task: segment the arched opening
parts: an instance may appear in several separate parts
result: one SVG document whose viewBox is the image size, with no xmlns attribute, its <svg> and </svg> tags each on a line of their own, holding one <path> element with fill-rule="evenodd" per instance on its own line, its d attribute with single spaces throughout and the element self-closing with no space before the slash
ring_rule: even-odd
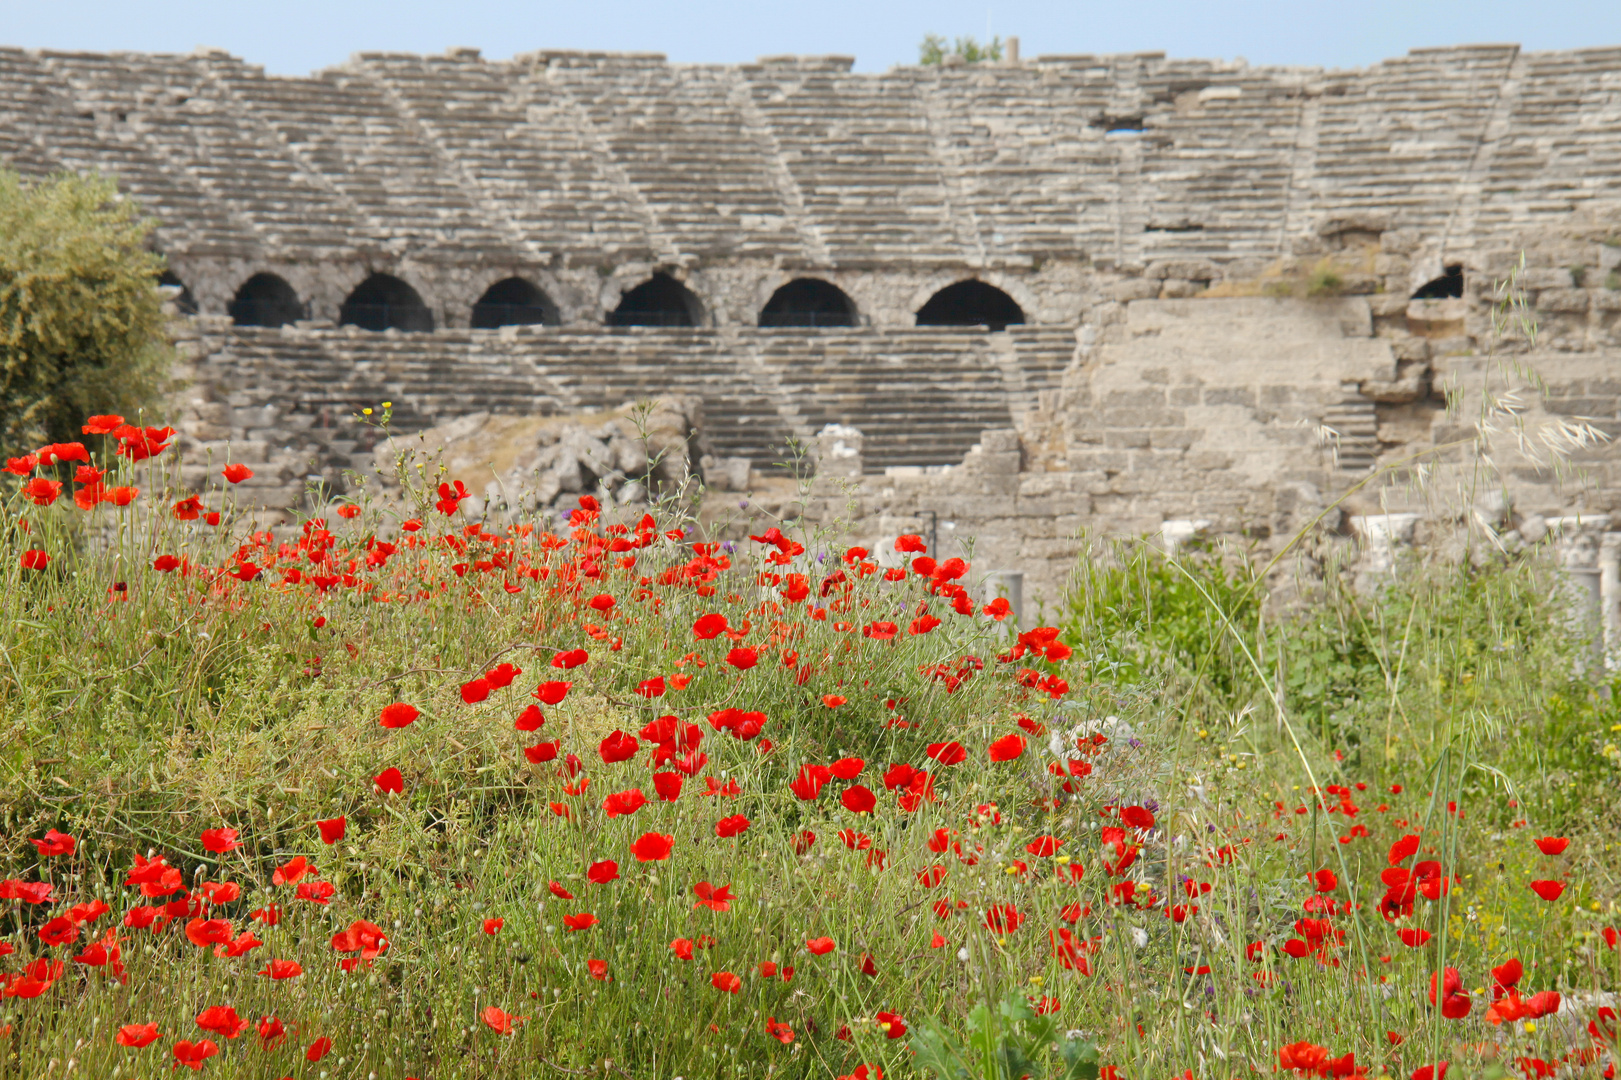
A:
<svg viewBox="0 0 1621 1080">
<path fill-rule="evenodd" d="M 173 271 L 167 269 L 159 275 L 158 282 L 159 286 L 168 286 L 177 287 L 180 291 L 174 302 L 177 308 L 182 314 L 191 315 L 198 314 L 199 308 L 189 289 Z"/>
<path fill-rule="evenodd" d="M 1458 298 L 1463 296 L 1464 277 L 1463 273 L 1464 267 L 1460 264 L 1453 264 L 1445 267 L 1443 275 L 1428 282 L 1412 294 L 1412 299 L 1419 300 Z"/>
<path fill-rule="evenodd" d="M 985 326 L 994 331 L 1001 331 L 1011 324 L 1022 324 L 1025 320 L 1023 311 L 1013 299 L 1001 290 L 974 279 L 954 283 L 938 292 L 916 313 L 916 325 L 921 326 Z"/>
<path fill-rule="evenodd" d="M 410 284 L 390 275 L 375 273 L 360 284 L 343 303 L 340 314 L 340 323 L 374 331 L 393 329 L 404 331 L 431 331 L 434 327 L 433 315 Z"/>
<path fill-rule="evenodd" d="M 856 325 L 855 305 L 842 290 L 826 281 L 800 277 L 776 290 L 760 313 L 758 324 L 762 327 L 848 327 Z"/>
<path fill-rule="evenodd" d="M 234 323 L 239 326 L 278 327 L 292 323 L 305 317 L 303 305 L 292 287 L 282 277 L 269 273 L 258 273 L 251 277 L 240 287 L 227 309 Z"/>
<path fill-rule="evenodd" d="M 701 322 L 701 307 L 696 297 L 680 283 L 665 273 L 657 273 L 647 281 L 622 295 L 620 304 L 607 320 L 610 326 L 694 327 Z"/>
<path fill-rule="evenodd" d="M 532 283 L 520 277 L 509 277 L 490 286 L 472 308 L 470 326 L 476 329 L 492 329 L 509 325 L 556 325 L 559 321 L 556 309 L 544 292 Z"/>
</svg>

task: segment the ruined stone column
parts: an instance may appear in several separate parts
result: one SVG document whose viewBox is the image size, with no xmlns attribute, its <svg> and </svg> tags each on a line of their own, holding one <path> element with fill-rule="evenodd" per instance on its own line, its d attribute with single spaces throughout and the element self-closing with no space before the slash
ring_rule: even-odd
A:
<svg viewBox="0 0 1621 1080">
<path fill-rule="evenodd" d="M 1600 617 L 1606 666 L 1613 669 L 1621 665 L 1621 532 L 1604 532 L 1601 538 L 1599 550 L 1600 588 Z"/>
<path fill-rule="evenodd" d="M 820 478 L 831 477 L 860 478 L 863 473 L 863 435 L 861 431 L 853 427 L 829 423 L 817 434 L 817 452 L 816 475 Z"/>
<path fill-rule="evenodd" d="M 1602 666 L 1605 655 L 1605 630 L 1602 599 L 1603 587 L 1600 559 L 1601 537 L 1611 521 L 1608 514 L 1578 515 L 1547 519 L 1548 526 L 1555 539 L 1555 552 L 1567 580 L 1568 616 L 1571 629 L 1591 643 L 1590 649 L 1593 662 Z"/>
</svg>

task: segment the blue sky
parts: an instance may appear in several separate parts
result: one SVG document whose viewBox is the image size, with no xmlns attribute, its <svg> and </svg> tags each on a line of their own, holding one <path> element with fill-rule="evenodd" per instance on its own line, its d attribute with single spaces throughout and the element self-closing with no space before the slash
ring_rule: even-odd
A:
<svg viewBox="0 0 1621 1080">
<path fill-rule="evenodd" d="M 516 0 L 392 0 L 223 0 L 108 3 L 89 0 L 0 0 L 0 45 L 88 50 L 187 51 L 198 45 L 222 47 L 278 74 L 303 74 L 364 50 L 438 52 L 449 46 L 478 46 L 492 59 L 539 48 L 658 51 L 680 62 L 738 62 L 776 53 L 841 53 L 855 56 L 858 70 L 879 70 L 914 59 L 923 34 L 1020 36 L 1023 54 L 1158 50 L 1184 57 L 1245 58 L 1252 63 L 1358 67 L 1422 46 L 1515 41 L 1532 50 L 1621 45 L 1621 0 L 1544 0 L 1538 4 L 1517 0 L 1233 0 L 1221 3 L 1192 0 L 1068 0 L 810 0 L 743 3 L 714 0 L 577 0 L 567 3 Z"/>
</svg>

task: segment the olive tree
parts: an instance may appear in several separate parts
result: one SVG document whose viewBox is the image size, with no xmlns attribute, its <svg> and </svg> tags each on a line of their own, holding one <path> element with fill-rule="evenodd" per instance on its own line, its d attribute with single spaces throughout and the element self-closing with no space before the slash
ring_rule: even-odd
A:
<svg viewBox="0 0 1621 1080">
<path fill-rule="evenodd" d="M 83 417 L 98 413 L 135 414 L 154 403 L 165 388 L 172 350 L 166 337 L 157 280 L 165 264 L 145 243 L 155 223 L 141 216 L 133 200 L 120 196 L 113 181 L 97 176 L 61 175 L 34 183 L 0 169 L 0 452 L 20 453 L 38 443 L 79 439 Z"/>
</svg>

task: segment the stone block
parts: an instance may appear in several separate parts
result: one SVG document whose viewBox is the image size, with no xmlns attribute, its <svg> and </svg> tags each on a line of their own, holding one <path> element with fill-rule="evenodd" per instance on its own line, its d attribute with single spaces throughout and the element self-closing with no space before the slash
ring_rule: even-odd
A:
<svg viewBox="0 0 1621 1080">
<path fill-rule="evenodd" d="M 1173 406 L 1192 406 L 1200 404 L 1203 397 L 1201 387 L 1193 385 L 1172 386 L 1168 392 L 1169 404 Z"/>
<path fill-rule="evenodd" d="M 1114 449 L 1147 449 L 1150 445 L 1150 429 L 1146 428 L 1128 429 L 1109 430 L 1105 437 L 1105 446 Z"/>
<path fill-rule="evenodd" d="M 1200 430 L 1181 428 L 1159 428 L 1150 430 L 1150 443 L 1154 449 L 1174 449 L 1185 450 L 1191 447 L 1204 433 Z"/>
<path fill-rule="evenodd" d="M 1590 294 L 1588 290 L 1575 288 L 1542 289 L 1536 296 L 1535 306 L 1539 311 L 1570 313 L 1578 313 L 1587 311 L 1590 305 Z"/>
<path fill-rule="evenodd" d="M 1123 303 L 1135 300 L 1156 298 L 1159 294 L 1160 288 L 1158 281 L 1151 281 L 1140 278 L 1132 278 L 1112 283 L 1106 290 L 1107 294 L 1114 301 Z"/>
<path fill-rule="evenodd" d="M 1235 405 L 1253 408 L 1257 405 L 1256 391 L 1255 387 L 1205 387 L 1203 391 L 1203 405 L 1213 406 Z"/>
<path fill-rule="evenodd" d="M 1166 400 L 1166 390 L 1157 388 L 1144 388 L 1131 390 L 1118 389 L 1107 391 L 1101 403 L 1106 408 L 1121 408 L 1163 406 Z"/>
</svg>

